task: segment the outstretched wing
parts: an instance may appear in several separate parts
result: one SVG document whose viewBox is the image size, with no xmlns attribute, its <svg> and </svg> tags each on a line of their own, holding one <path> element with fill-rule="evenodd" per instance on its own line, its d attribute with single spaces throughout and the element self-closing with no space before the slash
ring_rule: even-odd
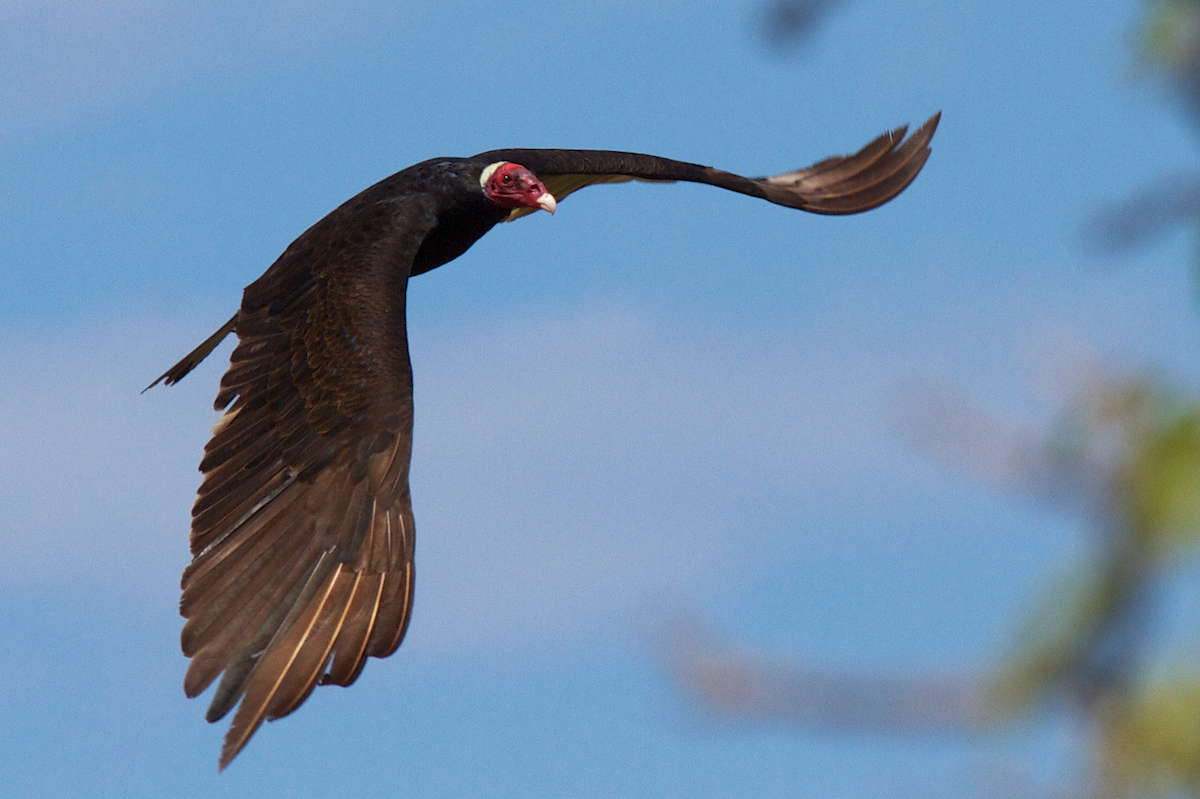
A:
<svg viewBox="0 0 1200 799">
<path fill-rule="evenodd" d="M 369 656 L 385 657 L 399 646 L 411 613 L 413 588 L 413 521 L 408 482 L 412 427 L 412 384 L 405 328 L 405 286 L 424 240 L 439 224 L 436 202 L 422 186 L 444 172 L 438 158 L 390 177 L 344 204 L 300 237 L 260 279 L 248 287 L 235 317 L 159 379 L 174 383 L 210 353 L 225 335 L 236 330 L 238 341 L 215 404 L 224 411 L 201 462 L 203 479 L 193 511 L 191 542 L 193 560 L 183 575 L 183 652 L 192 659 L 185 680 L 185 693 L 195 697 L 222 676 L 206 718 L 214 722 L 238 706 L 219 761 L 223 769 L 263 723 L 295 711 L 318 683 L 352 684 Z M 852 156 L 828 159 L 798 171 L 754 180 L 696 164 L 631 153 L 572 150 L 496 150 L 457 165 L 509 160 L 531 168 L 558 200 L 587 185 L 632 180 L 701 182 L 821 214 L 850 214 L 876 207 L 900 193 L 923 167 L 938 120 L 936 115 L 906 139 L 904 128 L 883 135 Z M 491 216 L 438 238 L 438 264 L 461 253 L 496 221 Z M 519 208 L 509 219 L 532 211 Z"/>
<path fill-rule="evenodd" d="M 318 683 L 352 684 L 368 658 L 391 655 L 402 639 L 412 608 L 414 532 L 408 481 L 412 425 L 412 386 L 405 328 L 405 286 L 413 256 L 435 220 L 416 203 L 402 225 L 395 222 L 395 206 L 374 201 L 367 192 L 331 214 L 299 238 L 261 278 L 247 288 L 235 323 L 238 340 L 214 406 L 224 411 L 205 450 L 190 539 L 193 558 L 182 579 L 183 651 L 192 660 L 184 684 L 188 697 L 201 693 L 223 672 L 206 718 L 215 722 L 241 701 L 225 740 L 219 764 L 224 769 L 263 722 L 295 711 Z"/>
<path fill-rule="evenodd" d="M 508 161 L 522 164 L 538 176 L 557 201 L 588 185 L 631 181 L 685 181 L 703 183 L 767 200 L 780 205 L 826 215 L 854 214 L 874 208 L 894 198 L 914 180 L 930 154 L 929 143 L 941 118 L 939 112 L 906 139 L 907 126 L 883 134 L 853 155 L 829 158 L 799 170 L 762 178 L 748 178 L 705 166 L 648 155 L 613 151 L 536 149 L 493 150 L 473 158 L 489 162 Z M 510 214 L 509 221 L 531 213 L 536 209 L 520 208 Z"/>
</svg>

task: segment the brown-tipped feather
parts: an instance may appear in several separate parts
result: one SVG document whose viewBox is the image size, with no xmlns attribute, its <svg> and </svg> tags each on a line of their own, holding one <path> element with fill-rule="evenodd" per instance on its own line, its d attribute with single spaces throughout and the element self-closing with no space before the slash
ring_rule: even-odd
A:
<svg viewBox="0 0 1200 799">
<path fill-rule="evenodd" d="M 808 167 L 788 173 L 766 178 L 766 183 L 785 182 L 790 175 L 804 174 L 832 184 L 868 170 L 896 148 L 897 144 L 904 141 L 908 130 L 908 125 L 903 125 L 879 136 L 852 155 L 828 157 Z"/>
<path fill-rule="evenodd" d="M 266 718 L 271 721 L 288 715 L 302 703 L 316 686 L 329 661 L 330 654 L 350 609 L 350 600 L 357 585 L 363 578 L 362 574 L 342 566 L 334 574 L 334 585 L 312 629 L 302 643 L 296 657 L 280 682 L 273 699 L 267 708 Z"/>
<path fill-rule="evenodd" d="M 269 707 L 320 618 L 335 587 L 340 571 L 332 561 L 331 553 L 326 552 L 317 563 L 304 589 L 279 630 L 256 661 L 247 678 L 240 705 L 226 736 L 219 762 L 219 768 L 223 770 L 244 746 L 265 718 Z"/>
<path fill-rule="evenodd" d="M 366 649 L 371 631 L 374 627 L 383 594 L 385 574 L 372 574 L 363 576 L 350 602 L 352 610 L 336 642 L 332 660 L 327 673 L 321 680 L 321 684 L 351 685 L 356 679 L 367 659 Z"/>
<path fill-rule="evenodd" d="M 824 160 L 808 168 L 756 180 L 767 188 L 766 199 L 781 205 L 787 205 L 820 214 L 847 214 L 858 213 L 879 206 L 901 193 L 919 173 L 930 153 L 929 144 L 940 119 L 940 113 L 933 116 L 906 140 L 904 127 L 879 137 L 854 155 Z"/>
<path fill-rule="evenodd" d="M 389 573 L 385 575 L 384 593 L 381 598 L 379 613 L 370 637 L 367 651 L 368 655 L 379 658 L 389 657 L 398 648 L 406 632 L 411 616 L 414 581 L 414 564 L 409 560 L 404 565 L 404 570 L 402 574 Z"/>
</svg>

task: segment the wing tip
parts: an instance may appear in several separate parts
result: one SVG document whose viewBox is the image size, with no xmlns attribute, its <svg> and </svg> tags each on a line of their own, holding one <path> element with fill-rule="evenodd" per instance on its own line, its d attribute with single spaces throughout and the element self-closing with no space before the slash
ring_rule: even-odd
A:
<svg viewBox="0 0 1200 799">
<path fill-rule="evenodd" d="M 886 203 L 904 191 L 922 170 L 931 152 L 930 142 L 941 120 L 940 109 L 910 134 L 908 125 L 903 125 L 877 137 L 854 154 L 826 159 L 804 169 L 759 180 L 771 202 L 823 215 L 848 215 L 870 210 Z"/>
<path fill-rule="evenodd" d="M 911 135 L 912 140 L 921 142 L 920 147 L 928 154 L 931 150 L 930 143 L 940 123 L 942 115 L 942 111 L 938 110 L 915 130 Z"/>
</svg>

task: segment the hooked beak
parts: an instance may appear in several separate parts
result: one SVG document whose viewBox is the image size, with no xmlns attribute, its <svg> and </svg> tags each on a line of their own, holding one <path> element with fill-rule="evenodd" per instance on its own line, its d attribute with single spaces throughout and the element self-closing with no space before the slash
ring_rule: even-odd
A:
<svg viewBox="0 0 1200 799">
<path fill-rule="evenodd" d="M 536 200 L 538 206 L 552 215 L 555 213 L 557 204 L 555 199 L 551 193 L 545 190 Z"/>
</svg>

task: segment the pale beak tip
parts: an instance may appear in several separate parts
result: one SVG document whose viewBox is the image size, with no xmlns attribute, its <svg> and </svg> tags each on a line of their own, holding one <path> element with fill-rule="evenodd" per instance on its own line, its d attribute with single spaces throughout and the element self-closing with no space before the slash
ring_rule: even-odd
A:
<svg viewBox="0 0 1200 799">
<path fill-rule="evenodd" d="M 539 207 L 553 215 L 556 210 L 557 204 L 553 195 L 549 192 L 545 192 L 537 198 L 537 203 Z"/>
</svg>

